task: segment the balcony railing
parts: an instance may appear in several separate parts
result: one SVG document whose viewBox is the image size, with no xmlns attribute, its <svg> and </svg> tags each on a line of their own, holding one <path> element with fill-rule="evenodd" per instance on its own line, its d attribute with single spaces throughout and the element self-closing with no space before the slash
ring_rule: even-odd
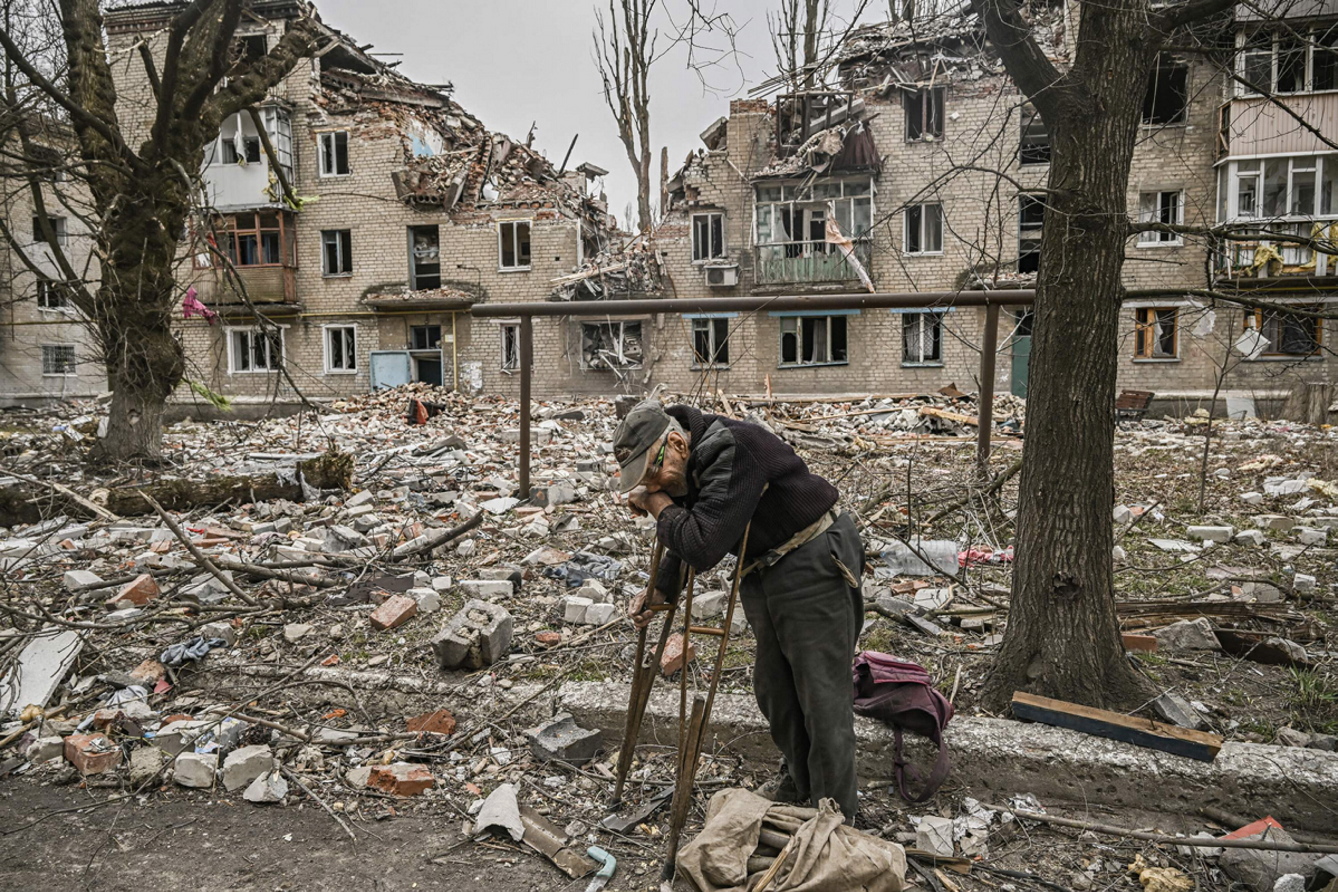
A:
<svg viewBox="0 0 1338 892">
<path fill-rule="evenodd" d="M 1239 234 L 1260 234 L 1256 239 L 1221 241 L 1216 252 L 1216 275 L 1228 278 L 1247 278 L 1308 277 L 1338 275 L 1338 256 L 1314 250 L 1311 245 L 1267 238 L 1267 232 L 1324 242 L 1338 248 L 1338 221 L 1331 220 L 1307 221 L 1242 223 L 1227 224 L 1226 230 Z"/>
<path fill-rule="evenodd" d="M 756 246 L 756 284 L 805 284 L 853 281 L 860 277 L 853 266 L 835 245 L 822 241 L 806 241 Z M 855 256 L 867 271 L 871 254 L 870 245 L 867 241 L 855 242 Z"/>
</svg>

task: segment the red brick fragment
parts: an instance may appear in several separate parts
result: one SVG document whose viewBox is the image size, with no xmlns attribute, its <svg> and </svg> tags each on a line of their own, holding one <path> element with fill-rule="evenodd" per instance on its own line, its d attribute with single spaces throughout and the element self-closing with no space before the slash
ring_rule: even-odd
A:
<svg viewBox="0 0 1338 892">
<path fill-rule="evenodd" d="M 388 599 L 373 611 L 369 618 L 372 625 L 376 628 L 384 630 L 393 629 L 406 622 L 418 612 L 417 602 L 411 598 L 400 595 L 395 595 Z"/>
<path fill-rule="evenodd" d="M 442 709 L 434 712 L 424 714 L 407 720 L 407 730 L 416 733 L 422 732 L 449 735 L 453 733 L 456 727 L 456 721 L 450 710 Z"/>
<path fill-rule="evenodd" d="M 661 670 L 664 675 L 668 676 L 680 670 L 688 663 L 696 658 L 696 646 L 689 641 L 687 645 L 686 658 L 684 652 L 684 636 L 680 633 L 675 633 L 669 637 L 660 658 Z"/>
<path fill-rule="evenodd" d="M 1125 633 L 1122 636 L 1123 646 L 1126 651 L 1156 652 L 1158 648 L 1158 640 L 1155 636 Z"/>
<path fill-rule="evenodd" d="M 560 633 L 553 631 L 540 631 L 535 636 L 536 643 L 546 646 L 551 646 L 561 643 L 562 637 Z"/>
<path fill-rule="evenodd" d="M 170 724 L 177 721 L 193 721 L 194 717 L 188 714 L 173 714 L 160 719 L 160 727 L 165 727 Z"/>
<path fill-rule="evenodd" d="M 152 658 L 146 659 L 130 673 L 132 679 L 142 685 L 151 685 L 155 683 L 166 675 L 166 667 L 160 662 Z"/>
<path fill-rule="evenodd" d="M 368 786 L 402 797 L 418 795 L 435 786 L 435 781 L 430 772 L 420 766 L 403 763 L 396 763 L 390 765 L 373 767 L 369 775 Z"/>
<path fill-rule="evenodd" d="M 142 574 L 124 586 L 121 590 L 106 601 L 108 606 L 115 606 L 122 602 L 129 602 L 135 606 L 142 606 L 159 595 L 160 589 L 153 577 L 148 574 Z"/>
<path fill-rule="evenodd" d="M 103 734 L 90 735 L 76 734 L 66 738 L 64 745 L 64 756 L 81 774 L 86 775 L 102 773 L 119 765 L 121 758 L 120 748 L 115 745 Z"/>
<path fill-rule="evenodd" d="M 98 729 L 105 731 L 110 729 L 120 718 L 124 718 L 125 714 L 123 710 L 112 708 L 104 708 L 96 711 L 93 720 L 93 726 Z"/>
</svg>

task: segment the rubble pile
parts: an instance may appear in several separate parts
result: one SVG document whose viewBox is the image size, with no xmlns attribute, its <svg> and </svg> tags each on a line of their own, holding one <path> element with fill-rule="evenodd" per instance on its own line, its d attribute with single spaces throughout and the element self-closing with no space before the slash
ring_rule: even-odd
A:
<svg viewBox="0 0 1338 892">
<path fill-rule="evenodd" d="M 622 607 L 647 581 L 654 523 L 631 518 L 611 489 L 616 405 L 604 398 L 533 406 L 533 491 L 518 492 L 519 405 L 414 385 L 334 403 L 324 414 L 261 421 L 173 425 L 164 440 L 173 468 L 103 479 L 81 464 L 79 440 L 96 432 L 96 409 L 27 414 L 0 436 L 0 489 L 25 479 L 67 488 L 97 507 L 99 489 L 135 487 L 167 474 L 189 478 L 291 472 L 299 462 L 336 450 L 354 457 L 349 490 L 303 490 L 303 500 L 234 501 L 187 512 L 115 517 L 65 515 L 0 531 L 6 629 L 0 633 L 0 707 L 6 771 L 41 782 L 117 786 L 137 791 L 207 790 L 272 807 L 313 799 L 354 826 L 387 807 L 468 816 L 470 833 L 489 793 L 514 784 L 520 807 L 575 823 L 558 837 L 605 846 L 634 874 L 652 869 L 657 818 L 647 813 L 628 848 L 599 830 L 619 744 L 557 712 L 557 690 L 567 682 L 627 683 L 635 636 Z M 1338 726 L 1333 690 L 1331 531 L 1338 530 L 1338 482 L 1323 460 L 1338 433 L 1283 422 L 1214 421 L 1203 512 L 1196 505 L 1205 428 L 1191 417 L 1125 423 L 1117 437 L 1116 582 L 1126 646 L 1165 693 L 1146 712 L 1166 722 L 1238 738 L 1332 751 Z M 939 393 L 809 398 L 716 395 L 701 407 L 766 424 L 841 488 L 843 505 L 858 514 L 869 550 L 862 646 L 922 662 L 967 710 L 1006 628 L 1016 483 L 1026 406 L 1010 396 L 996 400 L 994 482 L 983 486 L 974 475 L 975 399 L 949 385 Z M 880 791 L 869 791 L 866 822 L 939 851 L 956 844 L 971 858 L 998 828 L 981 810 L 912 826 Z M 676 774 L 672 749 L 642 748 L 630 774 L 633 801 L 650 805 Z M 722 753 L 708 756 L 698 774 L 705 790 L 757 786 L 771 771 Z M 751 685 L 751 639 L 740 621 L 726 660 L 721 690 L 745 693 Z M 660 669 L 701 682 L 714 646 L 679 641 Z M 720 615 L 732 567 L 700 576 L 693 622 Z M 1273 706 L 1259 702 L 1260 689 L 1296 691 Z"/>
</svg>

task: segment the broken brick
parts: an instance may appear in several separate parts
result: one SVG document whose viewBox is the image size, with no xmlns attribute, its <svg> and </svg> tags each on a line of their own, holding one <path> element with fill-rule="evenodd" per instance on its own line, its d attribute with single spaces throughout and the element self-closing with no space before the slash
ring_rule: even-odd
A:
<svg viewBox="0 0 1338 892">
<path fill-rule="evenodd" d="M 435 781 L 430 772 L 420 766 L 406 763 L 394 763 L 390 765 L 373 767 L 369 773 L 368 786 L 398 796 L 407 797 L 421 794 L 435 785 Z"/>
<path fill-rule="evenodd" d="M 450 710 L 442 709 L 434 712 L 424 714 L 407 720 L 407 730 L 416 733 L 432 733 L 446 735 L 452 734 L 456 727 L 456 721 Z"/>
<path fill-rule="evenodd" d="M 389 598 L 373 611 L 369 618 L 373 627 L 384 630 L 393 629 L 403 624 L 417 614 L 418 610 L 417 602 L 410 598 L 400 595 L 396 595 Z"/>
<path fill-rule="evenodd" d="M 113 607 L 123 602 L 128 602 L 135 606 L 142 606 L 157 597 L 160 593 L 160 589 L 153 577 L 148 574 L 142 574 L 124 586 L 105 603 Z"/>
<path fill-rule="evenodd" d="M 167 674 L 164 664 L 153 658 L 146 659 L 129 674 L 136 683 L 143 685 L 155 684 Z"/>
<path fill-rule="evenodd" d="M 1156 652 L 1158 648 L 1158 640 L 1155 636 L 1147 635 L 1124 633 L 1122 636 L 1123 646 L 1126 651 Z"/>
<path fill-rule="evenodd" d="M 103 734 L 86 735 L 76 734 L 66 738 L 64 746 L 64 757 L 83 775 L 99 774 L 116 767 L 121 762 L 121 750 Z"/>
<path fill-rule="evenodd" d="M 682 633 L 675 633 L 668 638 L 660 658 L 661 671 L 664 675 L 669 676 L 680 670 L 688 663 L 695 659 L 696 653 L 696 646 L 689 641 L 687 645 L 686 657 L 684 651 L 684 637 Z"/>
<path fill-rule="evenodd" d="M 553 631 L 542 631 L 535 634 L 535 640 L 538 644 L 546 646 L 552 646 L 561 642 L 562 638 L 560 633 Z"/>
</svg>

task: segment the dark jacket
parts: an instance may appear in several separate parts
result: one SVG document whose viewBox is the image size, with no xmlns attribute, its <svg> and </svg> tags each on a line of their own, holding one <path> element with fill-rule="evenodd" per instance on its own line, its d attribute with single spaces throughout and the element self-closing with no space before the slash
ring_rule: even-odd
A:
<svg viewBox="0 0 1338 892">
<path fill-rule="evenodd" d="M 759 425 L 705 413 L 684 405 L 666 409 L 691 435 L 687 475 L 688 493 L 659 514 L 657 532 L 666 549 L 657 588 L 674 598 L 681 587 L 680 570 L 684 562 L 700 572 L 717 565 L 727 553 L 736 553 L 747 524 L 752 521 L 745 559 L 752 559 L 778 546 L 815 521 L 836 503 L 838 492 L 832 484 L 809 471 L 793 448 Z"/>
</svg>

